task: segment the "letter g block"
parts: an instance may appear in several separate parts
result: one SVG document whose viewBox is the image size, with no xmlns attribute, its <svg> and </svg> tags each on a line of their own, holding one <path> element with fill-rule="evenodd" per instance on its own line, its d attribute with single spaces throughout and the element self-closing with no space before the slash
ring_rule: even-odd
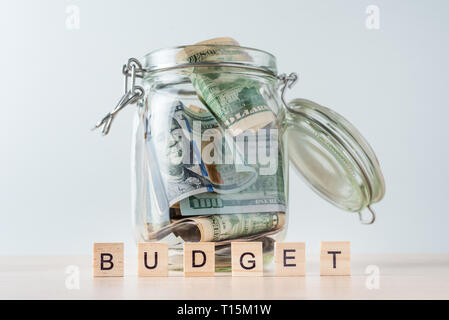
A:
<svg viewBox="0 0 449 320">
<path fill-rule="evenodd" d="M 262 242 L 231 242 L 231 249 L 232 271 L 232 276 L 263 276 L 263 253 Z"/>
</svg>

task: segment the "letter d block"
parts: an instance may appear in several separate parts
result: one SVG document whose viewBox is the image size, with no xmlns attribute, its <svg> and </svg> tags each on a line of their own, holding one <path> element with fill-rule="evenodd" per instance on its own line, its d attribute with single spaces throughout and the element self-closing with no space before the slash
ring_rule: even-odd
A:
<svg viewBox="0 0 449 320">
<path fill-rule="evenodd" d="M 350 242 L 348 241 L 346 242 L 321 242 L 320 257 L 320 275 L 351 275 L 350 260 Z"/>
<path fill-rule="evenodd" d="M 232 272 L 232 276 L 263 276 L 263 253 L 262 242 L 231 242 L 231 250 Z"/>
<path fill-rule="evenodd" d="M 93 248 L 93 277 L 124 277 L 124 243 L 94 243 Z"/>
<path fill-rule="evenodd" d="M 276 276 L 305 276 L 305 242 L 275 242 L 275 266 L 276 270 L 275 272 Z"/>
<path fill-rule="evenodd" d="M 215 244 L 211 242 L 184 242 L 184 276 L 189 277 L 201 277 L 214 276 L 215 270 Z"/>
<path fill-rule="evenodd" d="M 168 243 L 153 243 L 143 242 L 138 244 L 138 277 L 164 277 L 168 276 Z"/>
</svg>

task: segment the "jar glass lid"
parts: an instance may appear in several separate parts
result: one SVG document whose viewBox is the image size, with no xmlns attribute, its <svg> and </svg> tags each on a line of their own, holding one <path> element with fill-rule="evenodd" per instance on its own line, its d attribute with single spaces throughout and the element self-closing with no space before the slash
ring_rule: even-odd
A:
<svg viewBox="0 0 449 320">
<path fill-rule="evenodd" d="M 311 187 L 322 197 L 342 209 L 353 212 L 358 212 L 363 223 L 372 223 L 375 217 L 370 205 L 381 200 L 385 192 L 385 185 L 378 161 L 371 147 L 355 127 L 343 117 L 330 109 L 304 99 L 295 99 L 288 104 L 286 118 L 286 123 L 284 135 L 288 146 L 288 156 L 293 165 Z M 363 220 L 360 212 L 367 207 L 372 213 L 371 219 Z"/>
</svg>

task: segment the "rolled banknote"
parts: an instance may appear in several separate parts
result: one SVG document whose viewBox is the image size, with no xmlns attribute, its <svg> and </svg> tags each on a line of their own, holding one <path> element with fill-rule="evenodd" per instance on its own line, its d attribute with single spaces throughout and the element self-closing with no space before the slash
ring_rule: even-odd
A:
<svg viewBox="0 0 449 320">
<path fill-rule="evenodd" d="M 249 77 L 235 73 L 229 73 L 230 67 L 200 67 L 189 69 L 189 76 L 200 99 L 214 116 L 222 128 L 228 129 L 232 136 L 236 136 L 247 130 L 257 131 L 277 119 L 263 96 L 260 82 Z M 178 58 L 189 63 L 197 63 L 211 61 L 215 62 L 234 62 L 241 63 L 249 59 L 242 49 L 237 48 L 238 42 L 231 38 L 216 38 L 198 43 L 193 46 L 187 46 L 183 51 L 179 53 Z"/>
<path fill-rule="evenodd" d="M 229 131 L 232 136 L 236 136 L 247 130 L 255 131 L 266 126 L 277 119 L 261 93 L 261 86 L 258 81 L 233 74 L 224 74 L 220 75 L 219 72 L 208 72 L 208 70 L 204 70 L 200 73 L 193 73 L 191 77 L 192 83 L 198 94 L 201 100 L 208 108 L 222 128 Z"/>
<path fill-rule="evenodd" d="M 285 225 L 285 213 L 281 212 L 272 212 L 268 213 L 244 213 L 228 215 L 216 215 L 185 218 L 173 224 L 178 226 L 173 229 L 173 233 L 186 241 L 216 242 L 225 240 L 245 238 L 249 236 L 268 232 L 280 229 Z"/>
<path fill-rule="evenodd" d="M 208 57 L 212 56 L 216 56 L 222 53 L 221 49 L 217 47 L 214 47 L 214 45 L 220 45 L 239 46 L 239 43 L 235 39 L 228 37 L 219 37 L 199 42 L 192 46 L 187 46 L 180 52 L 178 54 L 176 58 L 178 62 L 191 63 L 197 63 L 206 61 Z"/>
<path fill-rule="evenodd" d="M 269 213 L 244 213 L 228 215 L 218 215 L 191 217 L 174 220 L 171 224 L 157 230 L 152 229 L 151 225 L 147 225 L 148 229 L 146 241 L 158 241 L 172 234 L 184 241 L 191 242 L 206 242 L 211 241 L 222 245 L 229 243 L 229 240 L 238 239 L 251 241 L 261 237 L 274 234 L 282 230 L 285 225 L 285 212 L 271 212 Z"/>
</svg>

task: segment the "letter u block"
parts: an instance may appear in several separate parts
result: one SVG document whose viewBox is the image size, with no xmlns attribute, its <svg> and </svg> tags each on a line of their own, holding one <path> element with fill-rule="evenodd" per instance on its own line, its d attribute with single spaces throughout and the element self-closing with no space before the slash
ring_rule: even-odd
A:
<svg viewBox="0 0 449 320">
<path fill-rule="evenodd" d="M 263 276 L 263 253 L 262 242 L 231 242 L 231 249 L 232 271 L 232 276 Z"/>
<path fill-rule="evenodd" d="M 93 277 L 124 277 L 124 243 L 94 243 L 93 248 Z"/>
<path fill-rule="evenodd" d="M 168 243 L 143 242 L 138 244 L 138 277 L 164 277 L 168 276 Z"/>
<path fill-rule="evenodd" d="M 201 277 L 214 276 L 215 270 L 215 244 L 212 242 L 184 242 L 184 276 L 189 277 Z"/>
</svg>

